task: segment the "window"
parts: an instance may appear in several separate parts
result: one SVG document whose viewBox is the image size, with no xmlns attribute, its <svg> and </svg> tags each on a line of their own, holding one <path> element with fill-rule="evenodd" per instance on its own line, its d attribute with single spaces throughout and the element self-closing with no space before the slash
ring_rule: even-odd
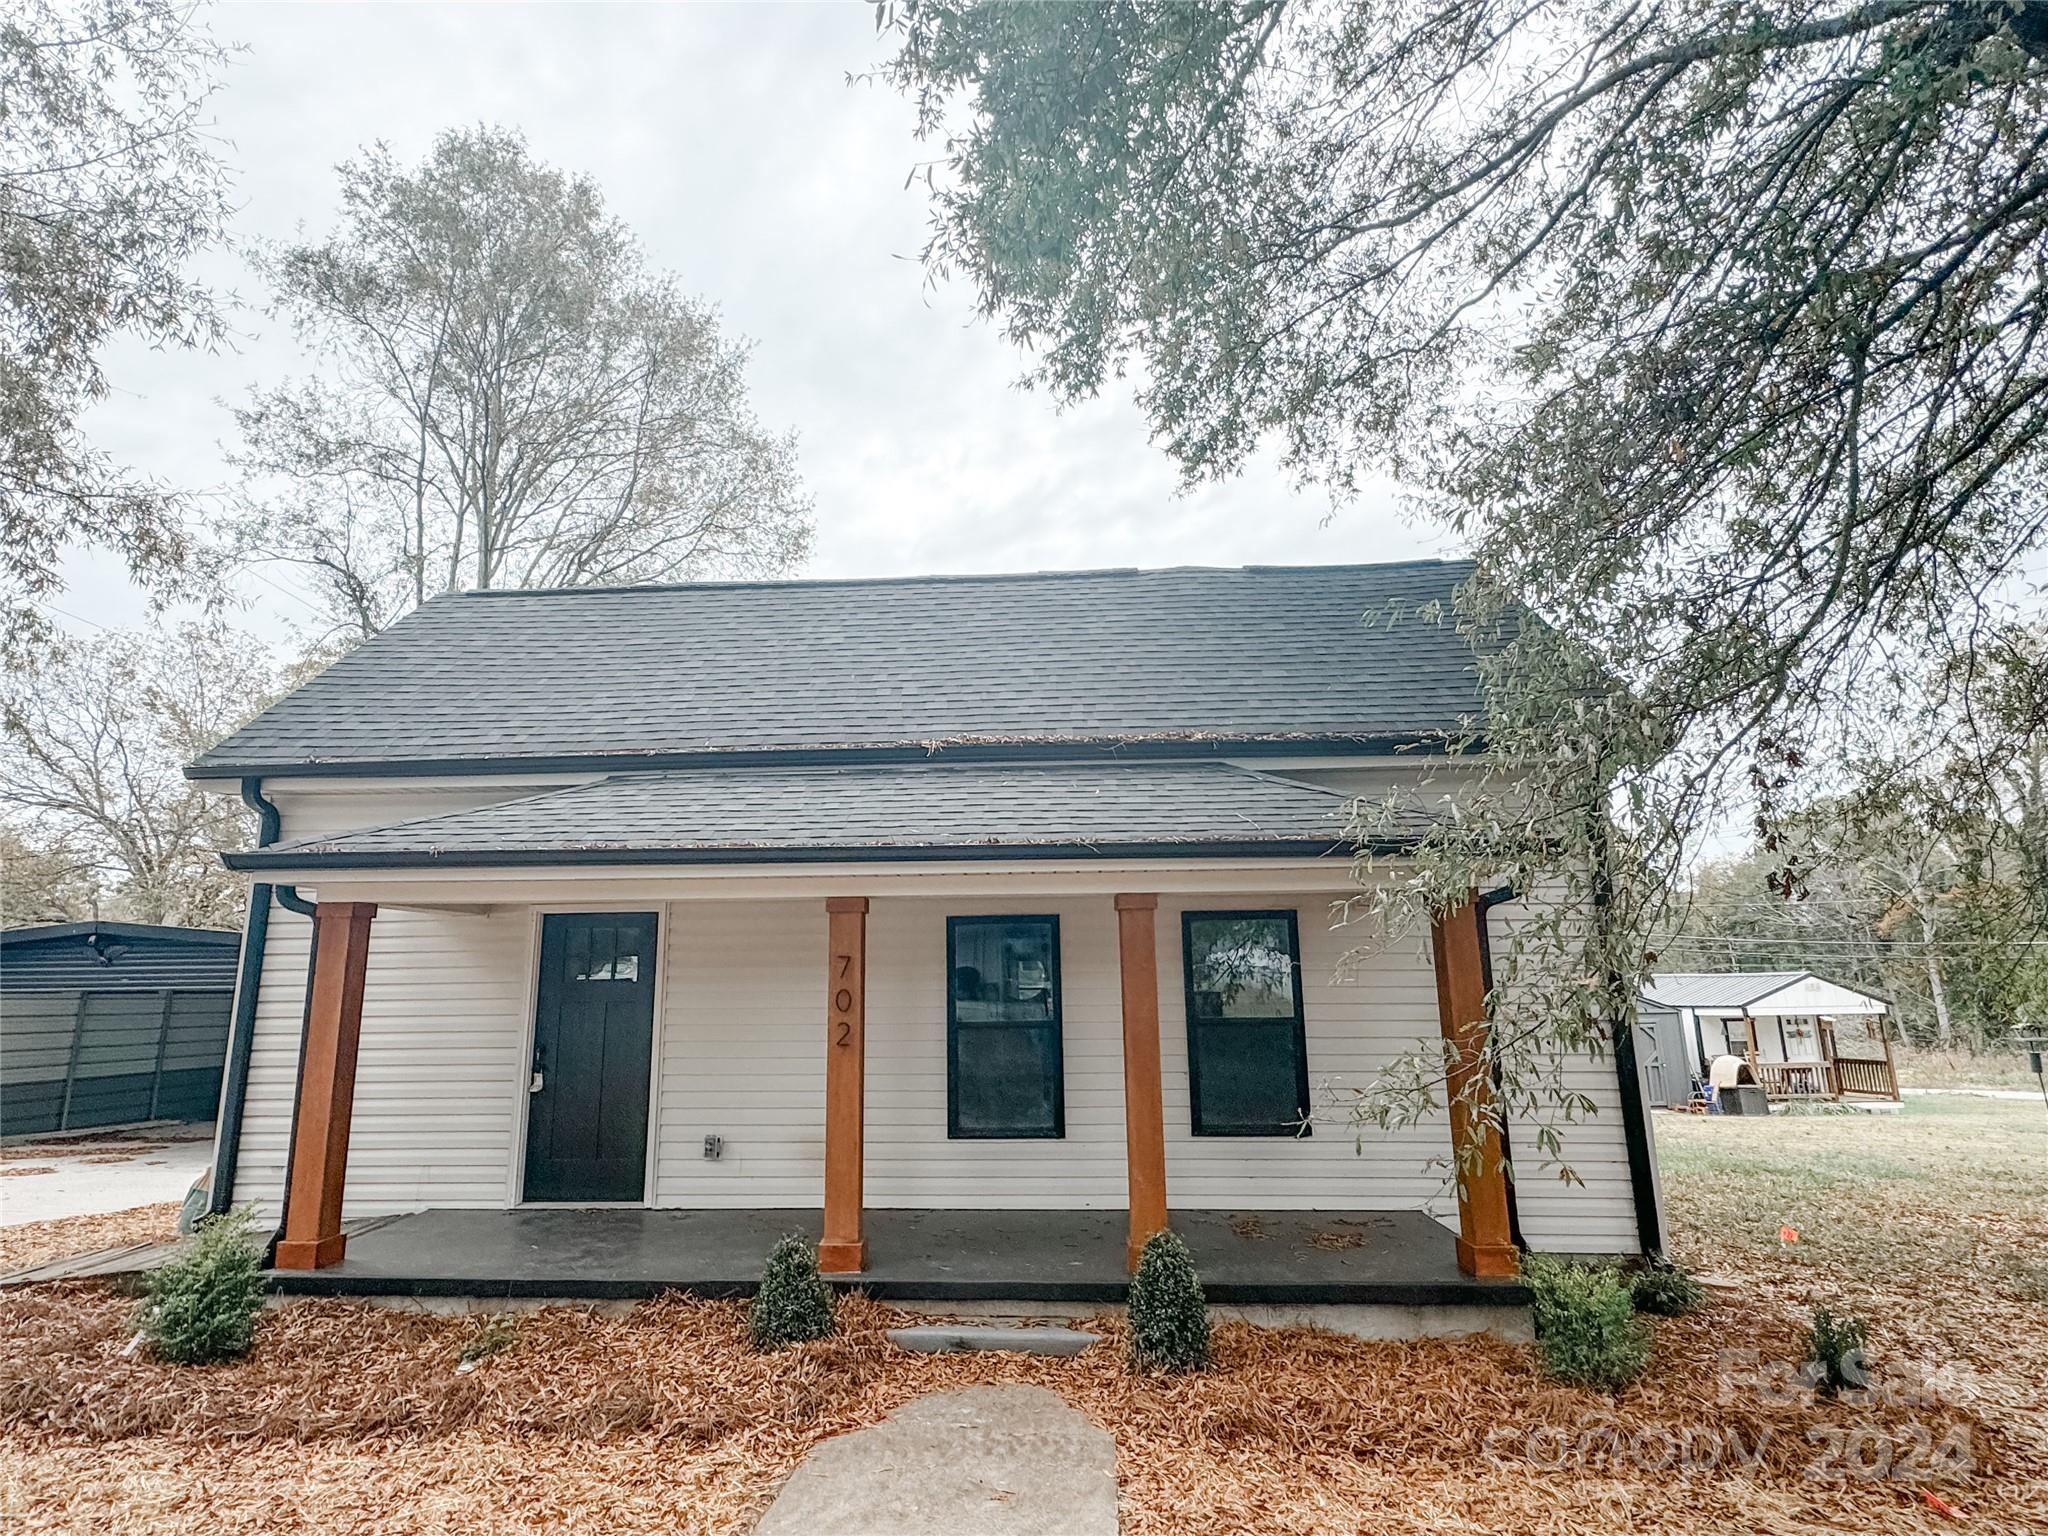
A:
<svg viewBox="0 0 2048 1536">
<path fill-rule="evenodd" d="M 1183 913 L 1183 928 L 1192 1129 L 1196 1135 L 1267 1136 L 1308 1134 L 1309 1099 L 1296 914 L 1291 910 Z"/>
<path fill-rule="evenodd" d="M 648 931 L 643 914 L 612 922 L 599 915 L 575 925 L 569 930 L 567 964 L 569 977 L 575 982 L 638 981 L 640 976 L 639 944 Z"/>
<path fill-rule="evenodd" d="M 1064 1135 L 1064 1117 L 1057 920 L 1056 916 L 948 918 L 948 1135 L 959 1138 L 1056 1138 Z"/>
</svg>

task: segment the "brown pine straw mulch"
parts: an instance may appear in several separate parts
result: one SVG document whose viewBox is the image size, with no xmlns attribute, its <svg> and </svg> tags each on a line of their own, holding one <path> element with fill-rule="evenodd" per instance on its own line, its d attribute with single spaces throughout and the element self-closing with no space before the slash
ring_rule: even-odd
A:
<svg viewBox="0 0 2048 1536">
<path fill-rule="evenodd" d="M 163 1202 L 110 1213 L 96 1213 L 0 1227 L 0 1275 L 36 1267 L 58 1258 L 87 1254 L 117 1246 L 168 1241 L 175 1237 L 179 1202 Z"/>
<path fill-rule="evenodd" d="M 129 1533 L 746 1532 L 792 1466 L 822 1438 L 871 1423 L 919 1394 L 991 1381 L 1047 1385 L 1116 1435 L 1125 1533 L 1508 1532 L 1563 1536 L 1595 1531 L 2048 1530 L 2048 1471 L 2035 1446 L 1956 1402 L 1826 1403 L 1722 1381 L 1713 1364 L 1732 1336 L 1778 1361 L 1798 1358 L 1794 1329 L 1725 1304 L 1659 1326 L 1656 1361 L 1646 1381 L 1612 1398 L 1547 1382 L 1526 1347 L 1493 1341 L 1363 1342 L 1319 1331 L 1217 1326 L 1214 1369 L 1192 1377 L 1134 1379 L 1121 1371 L 1121 1323 L 1098 1319 L 1105 1343 L 1070 1361 L 992 1354 L 906 1355 L 882 1337 L 903 1315 L 862 1298 L 842 1305 L 840 1336 L 765 1357 L 747 1347 L 743 1304 L 667 1299 L 610 1317 L 564 1306 L 520 1317 L 512 1347 L 458 1371 L 462 1348 L 486 1323 L 330 1301 L 295 1301 L 266 1314 L 253 1355 L 233 1366 L 178 1370 L 128 1352 L 134 1305 L 99 1286 L 42 1286 L 0 1298 L 0 1483 L 15 1530 Z M 1833 1436 L 1915 1445 L 1967 1442 L 1969 1464 L 1901 1479 L 1809 1477 Z M 1739 1436 L 1743 1464 L 1704 1464 L 1704 1436 Z M 1551 1434 L 1589 1449 L 1592 1466 L 1557 1465 Z M 1965 1514 L 1962 1527 L 1923 1501 L 1926 1488 Z M 1667 1466 L 1681 1443 L 1693 1446 L 1694 1472 Z"/>
</svg>

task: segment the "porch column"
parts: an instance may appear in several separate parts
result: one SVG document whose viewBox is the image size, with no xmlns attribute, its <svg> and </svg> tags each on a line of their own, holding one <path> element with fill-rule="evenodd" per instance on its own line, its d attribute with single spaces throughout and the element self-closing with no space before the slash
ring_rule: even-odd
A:
<svg viewBox="0 0 2048 1536">
<path fill-rule="evenodd" d="M 1168 1226 L 1166 1195 L 1156 932 L 1157 894 L 1118 894 L 1113 898 L 1119 926 L 1129 1225 L 1126 1265 L 1134 1272 L 1145 1241 Z"/>
<path fill-rule="evenodd" d="M 870 902 L 864 897 L 828 898 L 828 996 L 825 1118 L 823 1237 L 818 1250 L 819 1268 L 826 1272 L 857 1272 L 865 1268 L 863 1229 L 865 954 L 865 921 Z"/>
<path fill-rule="evenodd" d="M 1506 1180 L 1499 1127 L 1492 1120 L 1493 1087 L 1484 1056 L 1488 1028 L 1479 926 L 1481 917 L 1475 893 L 1433 922 L 1432 941 L 1442 1035 L 1451 1048 L 1447 1053 L 1447 1084 L 1460 1228 L 1456 1246 L 1459 1267 L 1468 1275 L 1503 1278 L 1518 1273 L 1518 1258 L 1510 1236 Z"/>
<path fill-rule="evenodd" d="M 344 1256 L 345 1242 L 340 1227 L 371 922 L 377 910 L 374 904 L 322 902 L 316 906 L 313 939 L 315 951 L 305 1017 L 305 1045 L 300 1063 L 284 1232 L 274 1249 L 273 1263 L 278 1269 L 309 1270 L 334 1264 Z"/>
</svg>

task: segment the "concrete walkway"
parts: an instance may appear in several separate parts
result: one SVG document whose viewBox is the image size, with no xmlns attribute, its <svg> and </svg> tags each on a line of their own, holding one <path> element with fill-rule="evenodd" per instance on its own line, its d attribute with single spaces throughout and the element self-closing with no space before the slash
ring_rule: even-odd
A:
<svg viewBox="0 0 2048 1536">
<path fill-rule="evenodd" d="M 13 1158 L 0 1164 L 0 1225 L 13 1225 L 81 1215 L 108 1213 L 182 1198 L 211 1161 L 212 1126 L 200 1124 L 176 1124 L 148 1128 L 114 1139 L 101 1132 L 69 1141 L 53 1136 L 26 1139 L 13 1145 Z"/>
<path fill-rule="evenodd" d="M 927 1396 L 906 1405 L 880 1424 L 826 1441 L 800 1464 L 757 1527 L 757 1536 L 1117 1536 L 1115 1453 L 1112 1437 L 1044 1388 L 1006 1384 Z"/>
</svg>

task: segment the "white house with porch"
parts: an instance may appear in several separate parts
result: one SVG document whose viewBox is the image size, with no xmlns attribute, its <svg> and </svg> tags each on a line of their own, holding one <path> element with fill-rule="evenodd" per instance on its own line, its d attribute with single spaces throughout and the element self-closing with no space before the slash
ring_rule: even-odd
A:
<svg viewBox="0 0 2048 1536">
<path fill-rule="evenodd" d="M 1417 1041 L 1453 1041 L 1461 1085 L 1484 1029 L 1482 901 L 1412 936 L 1343 920 L 1355 883 L 1348 806 L 1435 770 L 1480 703 L 1468 641 L 1416 610 L 1448 600 L 1466 566 L 1426 563 L 472 593 L 434 599 L 206 753 L 187 772 L 260 813 L 260 846 L 225 858 L 254 883 L 213 1173 L 213 1206 L 250 1206 L 278 1230 L 273 1259 L 282 1286 L 368 1293 L 642 1295 L 668 1286 L 743 1291 L 781 1231 L 811 1231 L 826 1270 L 888 1297 L 1115 1300 L 1137 1245 L 1168 1223 L 1188 1236 L 1217 1300 L 1455 1302 L 1513 1299 L 1521 1249 L 1633 1255 L 1657 1247 L 1656 1183 L 1630 1045 L 1569 1069 L 1598 1112 L 1563 1128 L 1575 1183 L 1530 1166 L 1509 1182 L 1486 1124 L 1441 1116 L 1397 1133 L 1349 1124 L 1341 1105 Z M 1480 1142 L 1483 1171 L 1452 1189 L 1444 1175 L 1457 1138 Z"/>
<path fill-rule="evenodd" d="M 1899 1097 L 1887 1017 L 1890 1004 L 1883 996 L 1821 978 L 1808 971 L 1672 973 L 1653 976 L 1643 992 L 1645 1002 L 1675 1013 L 1675 1039 L 1693 1081 L 1704 1080 L 1716 1057 L 1739 1057 L 1771 1096 L 1789 1098 Z"/>
</svg>

